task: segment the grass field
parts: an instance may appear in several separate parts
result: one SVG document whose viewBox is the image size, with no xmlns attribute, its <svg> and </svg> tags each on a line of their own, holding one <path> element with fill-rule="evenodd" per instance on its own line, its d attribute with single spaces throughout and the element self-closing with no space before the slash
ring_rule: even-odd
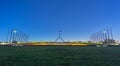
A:
<svg viewBox="0 0 120 66">
<path fill-rule="evenodd" d="M 91 47 L 87 47 L 71 46 L 29 46 L 19 47 L 5 46 L 1 46 L 0 49 L 0 66 L 120 66 L 120 47 L 111 47 L 103 48 Z"/>
</svg>

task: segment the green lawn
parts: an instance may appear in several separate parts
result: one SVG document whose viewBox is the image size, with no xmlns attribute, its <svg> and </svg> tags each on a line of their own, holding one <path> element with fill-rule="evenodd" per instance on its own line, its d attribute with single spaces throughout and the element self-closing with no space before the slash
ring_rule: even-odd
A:
<svg viewBox="0 0 120 66">
<path fill-rule="evenodd" d="M 0 47 L 0 66 L 120 66 L 120 47 L 111 47 L 103 48 L 91 47 L 87 47 L 71 46 L 41 46 L 31 47 L 33 46 L 27 47 L 28 46 L 24 47 L 9 47 L 5 46 L 7 47 Z"/>
</svg>

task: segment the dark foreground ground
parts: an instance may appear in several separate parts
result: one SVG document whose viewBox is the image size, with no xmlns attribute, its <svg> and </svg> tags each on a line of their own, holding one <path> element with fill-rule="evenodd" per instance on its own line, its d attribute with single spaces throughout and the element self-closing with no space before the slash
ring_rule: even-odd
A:
<svg viewBox="0 0 120 66">
<path fill-rule="evenodd" d="M 37 47 L 33 46 L 27 47 L 28 46 L 22 47 L 14 47 L 8 46 L 10 47 L 6 46 L 8 47 L 3 46 L 5 47 L 0 47 L 0 66 L 120 66 L 120 47 L 113 47 L 103 48 L 91 47 L 87 47 L 71 46 L 35 46 Z"/>
</svg>

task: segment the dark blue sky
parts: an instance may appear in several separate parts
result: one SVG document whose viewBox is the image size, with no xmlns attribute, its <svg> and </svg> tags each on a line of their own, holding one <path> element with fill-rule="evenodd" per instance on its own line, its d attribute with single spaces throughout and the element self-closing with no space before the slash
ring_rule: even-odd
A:
<svg viewBox="0 0 120 66">
<path fill-rule="evenodd" d="M 116 40 L 120 40 L 120 1 L 118 0 L 0 0 L 0 41 L 4 41 L 6 40 L 7 32 L 9 28 L 9 26 L 23 31 L 29 35 L 30 36 L 30 40 L 37 41 L 43 40 L 48 41 L 52 41 L 56 39 L 58 30 L 61 29 L 63 33 L 62 36 L 66 41 L 71 40 L 89 40 L 89 36 L 98 31 L 106 27 L 111 27 L 113 31 L 114 37 Z"/>
</svg>

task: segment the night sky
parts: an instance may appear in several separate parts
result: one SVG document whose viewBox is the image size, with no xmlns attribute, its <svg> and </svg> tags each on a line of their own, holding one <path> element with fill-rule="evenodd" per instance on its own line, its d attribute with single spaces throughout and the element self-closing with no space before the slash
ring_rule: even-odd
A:
<svg viewBox="0 0 120 66">
<path fill-rule="evenodd" d="M 30 41 L 54 41 L 57 37 L 59 29 L 60 30 L 62 30 L 62 36 L 64 40 L 69 41 L 88 41 L 90 36 L 95 32 L 104 29 L 102 28 L 111 27 L 113 32 L 114 37 L 116 40 L 120 40 L 120 0 L 0 0 L 0 41 L 5 41 L 6 39 L 7 33 L 9 28 L 15 28 L 23 31 L 30 36 Z"/>
</svg>

